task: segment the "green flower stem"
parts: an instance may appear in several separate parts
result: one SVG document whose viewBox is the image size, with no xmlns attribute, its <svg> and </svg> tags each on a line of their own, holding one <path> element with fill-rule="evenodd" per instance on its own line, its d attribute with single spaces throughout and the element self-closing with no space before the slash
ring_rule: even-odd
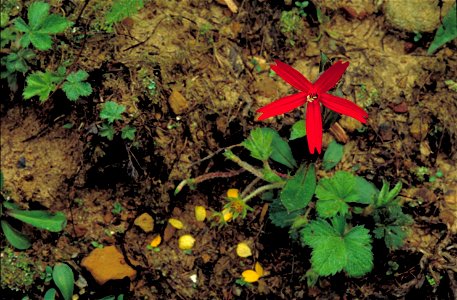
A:
<svg viewBox="0 0 457 300">
<path fill-rule="evenodd" d="M 231 151 L 230 150 L 226 150 L 224 153 L 224 156 L 229 159 L 236 163 L 241 167 L 254 175 L 264 180 L 265 180 L 264 177 L 263 173 L 259 170 L 251 165 L 243 161 Z"/>
<path fill-rule="evenodd" d="M 268 190 L 279 188 L 283 187 L 284 186 L 286 182 L 284 181 L 280 181 L 282 182 L 277 182 L 259 187 L 250 194 L 244 198 L 242 199 L 245 203 L 254 197 Z"/>
</svg>

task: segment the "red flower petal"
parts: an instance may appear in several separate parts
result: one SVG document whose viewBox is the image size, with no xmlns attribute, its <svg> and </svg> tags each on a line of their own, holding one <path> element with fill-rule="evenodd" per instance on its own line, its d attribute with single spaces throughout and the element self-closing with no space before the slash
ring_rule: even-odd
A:
<svg viewBox="0 0 457 300">
<path fill-rule="evenodd" d="M 263 113 L 257 120 L 263 120 L 270 117 L 286 113 L 306 103 L 306 93 L 301 92 L 296 94 L 295 94 L 284 97 L 277 100 L 257 110 L 257 112 Z"/>
<path fill-rule="evenodd" d="M 354 103 L 348 100 L 328 94 L 319 95 L 319 99 L 323 105 L 332 110 L 338 113 L 349 116 L 365 124 L 368 117 L 368 113 Z"/>
<path fill-rule="evenodd" d="M 319 154 L 321 153 L 322 143 L 322 121 L 320 105 L 318 101 L 314 101 L 307 104 L 306 115 L 306 126 L 308 145 L 310 153 L 314 153 L 315 148 Z"/>
<path fill-rule="evenodd" d="M 325 93 L 336 85 L 349 65 L 349 61 L 344 63 L 341 61 L 337 61 L 328 69 L 322 74 L 320 76 L 313 84 L 316 89 L 318 94 L 321 93 Z"/>
<path fill-rule="evenodd" d="M 295 88 L 302 91 L 307 92 L 312 87 L 312 83 L 298 71 L 292 67 L 278 60 L 275 60 L 276 65 L 271 64 L 270 68 L 284 80 Z"/>
</svg>

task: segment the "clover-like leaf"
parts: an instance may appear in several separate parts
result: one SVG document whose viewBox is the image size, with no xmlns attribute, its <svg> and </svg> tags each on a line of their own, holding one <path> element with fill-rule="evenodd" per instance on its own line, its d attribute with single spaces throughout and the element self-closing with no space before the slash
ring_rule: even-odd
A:
<svg viewBox="0 0 457 300">
<path fill-rule="evenodd" d="M 82 70 L 78 70 L 77 72 L 73 72 L 69 74 L 66 80 L 62 86 L 62 89 L 65 93 L 68 99 L 72 101 L 76 101 L 80 97 L 85 96 L 89 96 L 92 92 L 92 88 L 90 84 L 84 81 L 88 78 L 89 74 Z"/>
<path fill-rule="evenodd" d="M 116 120 L 122 120 L 122 113 L 125 111 L 126 107 L 115 102 L 111 101 L 107 101 L 103 106 L 101 111 L 100 112 L 100 118 L 108 120 L 109 123 L 113 123 Z"/>
</svg>

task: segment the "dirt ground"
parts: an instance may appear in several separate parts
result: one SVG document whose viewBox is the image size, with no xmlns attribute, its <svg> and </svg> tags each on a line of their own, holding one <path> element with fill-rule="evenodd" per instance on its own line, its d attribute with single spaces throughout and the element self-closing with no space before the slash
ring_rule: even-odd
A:
<svg viewBox="0 0 457 300">
<path fill-rule="evenodd" d="M 9 197 L 24 208 L 63 211 L 69 220 L 65 232 L 55 234 L 24 226 L 23 231 L 33 238 L 33 247 L 25 252 L 25 260 L 35 267 L 34 284 L 20 286 L 16 292 L 2 285 L 4 299 L 41 298 L 45 284 L 39 279 L 40 267 L 67 262 L 77 275 L 75 294 L 81 299 L 100 299 L 105 296 L 123 294 L 126 299 L 423 299 L 455 299 L 457 295 L 457 150 L 457 93 L 444 84 L 446 80 L 457 80 L 457 44 L 454 40 L 432 55 L 425 54 L 438 23 L 422 29 L 422 39 L 416 42 L 414 24 L 399 24 L 397 11 L 388 1 L 314 1 L 291 33 L 281 31 L 281 12 L 294 8 L 293 1 L 235 1 L 237 12 L 232 11 L 222 0 L 148 1 L 140 12 L 116 25 L 112 33 L 101 32 L 99 21 L 104 1 L 75 1 L 69 14 L 82 15 L 75 26 L 83 37 L 50 54 L 42 53 L 40 59 L 50 69 L 68 58 L 87 73 L 95 93 L 73 103 L 57 92 L 43 105 L 35 99 L 23 101 L 20 93 L 2 92 L 1 115 L 1 167 Z M 309 268 L 310 251 L 288 236 L 287 230 L 275 227 L 265 215 L 267 205 L 260 199 L 252 199 L 253 210 L 243 219 L 220 228 L 194 219 L 194 209 L 197 204 L 216 211 L 222 210 L 224 196 L 229 188 L 242 188 L 253 180 L 248 173 L 201 182 L 195 189 L 185 188 L 175 196 L 174 189 L 183 180 L 207 173 L 237 170 L 238 166 L 224 159 L 220 149 L 241 143 L 255 126 L 268 126 L 287 133 L 292 125 L 304 115 L 299 110 L 261 122 L 256 121 L 257 109 L 294 90 L 277 76 L 271 76 L 269 64 L 278 59 L 291 65 L 309 78 L 317 79 L 321 51 L 330 58 L 349 61 L 350 65 L 343 78 L 342 89 L 344 95 L 365 109 L 369 114 L 366 132 L 360 133 L 352 119 L 344 117 L 338 121 L 347 138 L 324 132 L 324 149 L 333 138 L 345 144 L 345 155 L 336 170 L 351 170 L 352 166 L 359 165 L 358 173 L 380 185 L 383 179 L 404 182 L 401 196 L 405 211 L 414 218 L 405 246 L 396 251 L 375 250 L 375 268 L 370 274 L 356 279 L 340 274 L 320 279 L 314 287 L 308 287 L 304 275 Z M 117 247 L 136 275 L 100 285 L 81 263 L 99 244 Z M 137 129 L 135 143 L 128 143 L 118 136 L 111 141 L 96 135 L 99 105 L 111 100 L 126 106 L 125 118 Z M 179 233 L 191 233 L 197 240 L 191 254 L 178 249 L 178 232 L 167 223 L 171 217 L 180 219 L 186 226 Z M 248 287 L 235 284 L 243 270 L 259 261 L 267 272 L 258 282 Z M 240 241 L 248 241 L 253 251 L 253 257 L 241 260 L 233 250 Z M 154 230 L 145 233 L 134 221 L 146 212 L 154 219 Z M 163 238 L 159 253 L 146 247 L 157 234 Z M 435 20 L 440 8 L 435 6 L 424 19 Z M 427 178 L 440 170 L 445 176 L 431 183 Z M 300 143 L 293 151 L 305 158 L 306 150 Z M 325 19 L 319 23 L 315 14 L 317 6 Z M 154 92 L 147 89 L 152 79 L 157 84 Z M 399 268 L 391 272 L 389 262 L 396 262 Z M 417 171 L 426 169 L 425 180 Z M 9 89 L 2 81 L 2 91 Z"/>
</svg>

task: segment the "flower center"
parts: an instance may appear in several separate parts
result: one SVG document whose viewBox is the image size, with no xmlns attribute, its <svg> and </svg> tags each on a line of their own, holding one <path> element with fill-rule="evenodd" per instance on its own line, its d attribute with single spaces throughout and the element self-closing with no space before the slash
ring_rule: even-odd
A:
<svg viewBox="0 0 457 300">
<path fill-rule="evenodd" d="M 318 98 L 318 97 L 317 93 L 312 93 L 308 95 L 307 96 L 306 102 L 307 101 L 309 103 L 311 103 Z"/>
</svg>

